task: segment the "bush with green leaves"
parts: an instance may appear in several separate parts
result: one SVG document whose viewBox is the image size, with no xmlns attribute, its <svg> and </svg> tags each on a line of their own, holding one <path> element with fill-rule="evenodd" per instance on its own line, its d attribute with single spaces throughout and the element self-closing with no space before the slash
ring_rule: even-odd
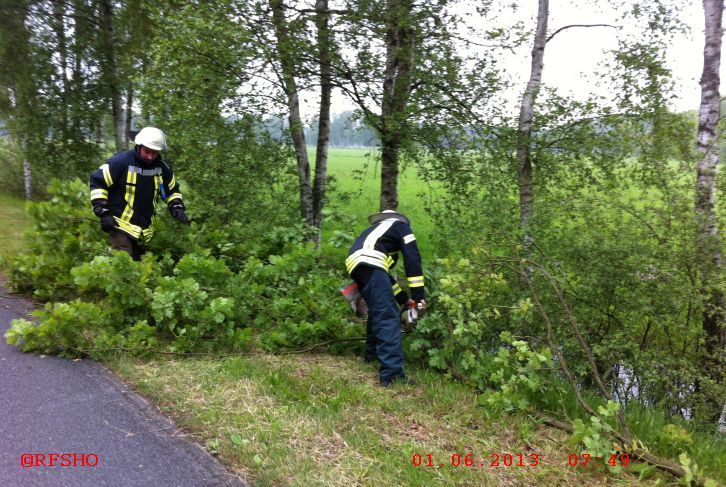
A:
<svg viewBox="0 0 726 487">
<path fill-rule="evenodd" d="M 162 266 L 149 254 L 136 263 L 125 252 L 115 252 L 110 256 L 97 256 L 89 263 L 83 264 L 71 270 L 76 293 L 80 298 L 68 303 L 48 303 L 44 309 L 34 313 L 39 322 L 38 326 L 30 326 L 26 320 L 16 320 L 7 335 L 10 343 L 21 345 L 24 351 L 59 352 L 71 355 L 96 354 L 107 348 L 139 348 L 142 352 L 163 342 L 176 351 L 244 348 L 251 343 L 251 333 L 238 328 L 234 320 L 234 299 L 219 295 L 223 288 L 207 287 L 221 277 L 230 277 L 231 273 L 222 262 L 207 255 L 191 254 L 184 257 L 173 268 L 171 275 L 161 275 Z"/>
<path fill-rule="evenodd" d="M 41 323 L 37 326 L 25 319 L 14 320 L 11 327 L 5 334 L 8 343 L 17 346 L 24 352 L 36 352 L 52 354 L 58 354 L 62 356 L 78 356 L 81 350 L 94 350 L 98 341 L 108 342 L 117 330 L 111 325 L 113 321 L 108 311 L 101 305 L 90 303 L 78 299 L 67 303 L 63 302 L 49 303 L 42 308 L 33 312 L 33 316 Z"/>
<path fill-rule="evenodd" d="M 483 392 L 482 401 L 492 408 L 509 411 L 528 409 L 532 402 L 554 387 L 552 353 L 546 346 L 538 345 L 535 336 L 515 337 L 509 330 L 523 330 L 531 319 L 532 304 L 529 299 L 517 298 L 516 287 L 511 285 L 511 274 L 502 261 L 493 260 L 484 248 L 470 250 L 468 259 L 441 259 L 429 270 L 434 282 L 431 291 L 436 303 L 431 312 L 418 322 L 409 345 L 410 356 L 424 360 L 430 365 L 472 385 Z"/>
<path fill-rule="evenodd" d="M 584 452 L 589 454 L 594 457 L 599 457 L 603 458 L 617 453 L 612 441 L 608 434 L 614 430 L 609 421 L 613 420 L 617 412 L 620 408 L 620 404 L 610 401 L 604 406 L 598 406 L 598 411 L 599 416 L 591 416 L 588 421 L 584 421 L 578 418 L 573 421 L 573 427 L 574 431 L 569 442 L 573 445 L 583 444 L 585 448 Z M 622 468 L 620 465 L 612 466 L 612 471 L 616 473 Z"/>
<path fill-rule="evenodd" d="M 483 399 L 488 405 L 507 411 L 512 411 L 516 410 L 525 411 L 529 409 L 533 399 L 548 393 L 557 387 L 553 372 L 552 351 L 546 347 L 533 350 L 526 341 L 514 337 L 508 332 L 502 332 L 500 339 L 505 346 L 500 347 L 494 360 L 494 368 L 489 378 L 493 390 L 487 391 Z"/>
<path fill-rule="evenodd" d="M 254 256 L 247 260 L 243 269 L 230 280 L 229 292 L 238 304 L 241 313 L 251 320 L 255 328 L 264 332 L 261 336 L 261 343 L 264 348 L 293 347 L 334 339 L 364 335 L 361 327 L 350 322 L 350 309 L 338 290 L 344 279 L 339 269 L 326 269 L 317 263 L 318 253 L 311 244 L 292 247 L 286 254 L 269 256 L 265 262 Z"/>
<path fill-rule="evenodd" d="M 427 269 L 427 288 L 435 305 L 425 317 L 417 323 L 409 348 L 411 358 L 421 358 L 437 369 L 465 377 L 477 384 L 486 383 L 490 371 L 481 364 L 491 363 L 490 357 L 497 351 L 499 333 L 505 329 L 507 319 L 498 308 L 510 293 L 509 285 L 502 274 L 484 271 L 474 260 L 462 259 L 441 259 Z"/>
<path fill-rule="evenodd" d="M 31 205 L 34 226 L 29 239 L 29 250 L 11 264 L 8 283 L 17 291 L 29 292 L 42 301 L 72 298 L 71 302 L 56 302 L 37 312 L 38 326 L 33 327 L 26 321 L 17 321 L 8 334 L 8 340 L 26 350 L 74 355 L 94 352 L 106 348 L 137 348 L 142 352 L 159 345 L 175 351 L 205 350 L 210 351 L 237 350 L 257 343 L 268 349 L 309 345 L 319 341 L 363 335 L 360 326 L 348 322 L 349 312 L 337 289 L 343 281 L 342 269 L 327 269 L 319 264 L 319 252 L 304 243 L 305 227 L 281 228 L 258 237 L 253 244 L 242 243 L 250 237 L 238 228 L 220 230 L 228 246 L 206 249 L 200 245 L 209 241 L 204 225 L 180 226 L 166 217 L 158 218 L 159 234 L 175 239 L 174 243 L 155 238 L 148 253 L 137 263 L 125 253 L 111 251 L 88 205 L 88 187 L 79 181 L 56 182 L 50 187 L 51 201 Z M 266 249 L 279 249 L 278 255 L 257 256 Z M 248 251 L 236 253 L 243 244 Z"/>
<path fill-rule="evenodd" d="M 89 190 L 87 185 L 78 180 L 63 182 L 55 179 L 48 187 L 49 200 L 28 204 L 28 211 L 32 219 L 33 227 L 26 241 L 26 251 L 17 257 L 11 262 L 8 270 L 9 284 L 14 291 L 32 293 L 35 298 L 43 301 L 73 297 L 75 288 L 70 270 L 88 260 L 90 256 L 108 253 L 108 246 L 105 242 L 106 237 L 99 227 L 98 221 L 90 210 Z"/>
</svg>

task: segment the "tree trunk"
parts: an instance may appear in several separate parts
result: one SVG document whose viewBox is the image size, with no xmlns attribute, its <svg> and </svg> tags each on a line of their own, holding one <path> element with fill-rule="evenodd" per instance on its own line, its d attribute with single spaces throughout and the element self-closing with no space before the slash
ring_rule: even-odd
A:
<svg viewBox="0 0 726 487">
<path fill-rule="evenodd" d="M 133 82 L 129 81 L 126 94 L 125 121 L 123 135 L 123 143 L 124 147 L 128 147 L 130 136 L 131 127 L 133 115 Z"/>
<path fill-rule="evenodd" d="M 69 84 L 67 71 L 68 69 L 68 57 L 66 37 L 66 31 L 64 19 L 64 14 L 65 2 L 61 0 L 53 0 L 53 29 L 57 38 L 58 54 L 60 65 L 60 110 L 62 127 L 60 131 L 64 139 L 67 138 L 68 128 L 68 95 Z"/>
<path fill-rule="evenodd" d="M 31 200 L 33 195 L 32 192 L 32 173 L 30 164 L 25 154 L 25 150 L 23 150 L 23 174 L 24 184 L 25 196 L 27 200 Z"/>
<path fill-rule="evenodd" d="M 23 178 L 25 197 L 28 201 L 32 199 L 32 176 L 31 167 L 27 158 L 27 145 L 26 140 L 27 134 L 11 129 L 8 132 L 8 141 L 13 153 L 22 158 Z M 18 117 L 19 106 L 18 105 L 18 90 L 13 89 L 9 89 L 10 113 L 13 113 L 13 118 Z"/>
<path fill-rule="evenodd" d="M 40 115 L 37 111 L 37 93 L 35 68 L 33 62 L 30 35 L 26 22 L 28 10 L 24 4 L 19 2 L 6 2 L 2 27 L 4 40 L 13 49 L 3 49 L 0 65 L 12 69 L 0 69 L 0 89 L 4 90 L 0 97 L 5 102 L 1 108 L 4 125 L 8 133 L 8 141 L 13 151 L 22 162 L 23 168 L 23 187 L 26 199 L 30 200 L 33 196 L 33 182 L 30 161 L 28 157 L 30 142 L 34 137 L 41 138 L 46 134 L 40 135 L 35 123 Z"/>
<path fill-rule="evenodd" d="M 147 124 L 150 120 L 150 114 L 148 108 L 145 104 L 143 104 L 141 99 L 139 99 L 140 107 L 140 122 L 139 126 L 142 127 Z M 141 73 L 142 77 L 146 76 L 148 71 L 148 67 L 150 63 L 148 59 L 144 57 L 141 62 Z"/>
<path fill-rule="evenodd" d="M 380 136 L 381 140 L 381 182 L 380 209 L 396 210 L 398 206 L 398 192 L 397 187 L 399 171 L 399 154 L 401 143 L 406 137 L 406 113 L 412 87 L 411 77 L 414 49 L 414 35 L 411 27 L 413 6 L 411 0 L 389 0 L 387 4 L 386 60 L 381 111 Z"/>
<path fill-rule="evenodd" d="M 700 262 L 704 308 L 702 320 L 705 337 L 709 374 L 714 381 L 720 383 L 724 360 L 724 346 L 726 342 L 726 330 L 723 326 L 724 316 L 724 297 L 718 287 L 722 258 L 720 250 L 720 239 L 716 222 L 715 208 L 716 192 L 716 168 L 719 160 L 717 130 L 717 126 L 720 116 L 720 67 L 722 31 L 723 0 L 704 0 L 705 27 L 704 65 L 701 80 L 701 100 L 699 112 L 698 141 L 698 150 L 702 157 L 697 166 L 697 175 L 694 204 L 698 230 L 696 247 Z M 715 410 L 716 420 L 720 413 L 721 403 L 710 404 Z"/>
<path fill-rule="evenodd" d="M 395 135 L 388 133 L 383 133 L 381 139 L 381 183 L 380 206 L 380 211 L 387 210 L 397 210 L 398 206 L 398 198 L 397 187 L 399 171 L 398 164 L 398 156 L 399 146 L 395 139 Z"/>
<path fill-rule="evenodd" d="M 533 171 L 531 150 L 532 122 L 536 99 L 541 84 L 548 18 L 548 6 L 549 0 L 539 0 L 539 4 L 537 25 L 532 52 L 530 77 L 523 96 L 519 115 L 516 146 L 516 153 L 518 169 L 520 219 L 520 226 L 523 236 L 524 251 L 527 257 L 531 256 L 531 252 L 533 240 L 529 228 L 534 209 Z"/>
<path fill-rule="evenodd" d="M 320 73 L 321 93 L 318 127 L 317 149 L 316 153 L 315 172 L 312 191 L 313 219 L 313 224 L 316 229 L 315 241 L 318 248 L 320 247 L 322 232 L 322 212 L 325 202 L 330 124 L 330 111 L 332 87 L 332 80 L 331 65 L 332 59 L 331 46 L 332 40 L 329 25 L 330 15 L 328 11 L 328 0 L 316 0 L 316 21 L 318 40 L 318 57 Z"/>
<path fill-rule="evenodd" d="M 310 168 L 300 110 L 298 90 L 295 78 L 295 64 L 291 45 L 292 41 L 285 18 L 285 7 L 282 0 L 270 0 L 270 7 L 272 11 L 277 43 L 276 47 L 282 73 L 280 74 L 283 88 L 287 98 L 288 118 L 293 146 L 296 154 L 300 191 L 300 204 L 301 216 L 307 224 L 313 226 L 313 199 L 310 181 Z"/>
<path fill-rule="evenodd" d="M 82 65 L 83 47 L 79 41 L 78 34 L 76 30 L 76 39 L 73 45 L 73 73 L 72 80 L 73 98 L 79 106 L 83 106 L 82 100 L 85 98 L 82 94 L 83 86 L 83 78 Z M 71 113 L 71 125 L 72 137 L 76 140 L 83 140 L 84 138 L 82 130 L 81 111 L 79 108 L 74 108 Z M 79 10 L 76 2 L 75 8 L 76 12 Z"/>
<path fill-rule="evenodd" d="M 105 61 L 105 76 L 109 95 L 111 99 L 112 114 L 116 151 L 119 152 L 127 148 L 123 144 L 124 117 L 121 107 L 118 66 L 116 57 L 114 32 L 113 25 L 113 7 L 112 0 L 102 0 L 102 20 L 103 38 Z"/>
</svg>

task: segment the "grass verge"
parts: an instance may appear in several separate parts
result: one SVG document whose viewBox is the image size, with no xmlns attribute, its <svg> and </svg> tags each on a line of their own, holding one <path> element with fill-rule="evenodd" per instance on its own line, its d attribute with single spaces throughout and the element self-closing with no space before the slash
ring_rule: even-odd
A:
<svg viewBox="0 0 726 487">
<path fill-rule="evenodd" d="M 0 193 L 0 220 L 2 231 L 0 231 L 0 264 L 4 258 L 11 257 L 19 253 L 23 247 L 23 241 L 22 237 L 25 231 L 30 227 L 31 223 L 30 219 L 25 210 L 25 200 L 1 193 Z"/>
<path fill-rule="evenodd" d="M 422 370 L 412 371 L 419 384 L 414 387 L 398 385 L 386 390 L 377 385 L 377 368 L 354 358 L 319 355 L 255 355 L 215 359 L 132 358 L 120 355 L 109 362 L 114 370 L 156 404 L 207 449 L 256 486 L 310 486 L 390 485 L 403 486 L 453 485 L 462 486 L 544 486 L 657 485 L 651 480 L 640 480 L 631 474 L 607 475 L 596 468 L 567 467 L 568 455 L 580 450 L 569 446 L 565 434 L 540 425 L 527 416 L 500 416 L 481 407 L 474 392 L 439 375 Z M 505 452 L 513 456 L 512 466 L 503 466 Z M 492 467 L 493 454 L 499 454 L 501 467 Z M 421 455 L 421 466 L 414 466 L 415 454 Z M 530 467 L 536 453 L 540 464 Z M 465 466 L 468 454 L 473 466 Z M 659 486 L 670 481 L 662 477 Z"/>
</svg>

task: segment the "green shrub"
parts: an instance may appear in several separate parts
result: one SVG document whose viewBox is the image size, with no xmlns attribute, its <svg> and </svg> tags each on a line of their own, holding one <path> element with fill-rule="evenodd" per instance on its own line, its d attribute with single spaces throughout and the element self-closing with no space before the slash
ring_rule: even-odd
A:
<svg viewBox="0 0 726 487">
<path fill-rule="evenodd" d="M 102 232 L 96 219 L 90 209 L 88 186 L 79 180 L 64 182 L 55 179 L 47 189 L 51 200 L 35 203 L 29 203 L 28 210 L 33 222 L 33 227 L 26 241 L 26 251 L 11 261 L 8 269 L 9 285 L 15 291 L 33 294 L 35 298 L 43 301 L 70 298 L 74 297 L 74 287 L 71 269 L 89 260 L 91 256 L 107 253 L 106 235 Z"/>
</svg>

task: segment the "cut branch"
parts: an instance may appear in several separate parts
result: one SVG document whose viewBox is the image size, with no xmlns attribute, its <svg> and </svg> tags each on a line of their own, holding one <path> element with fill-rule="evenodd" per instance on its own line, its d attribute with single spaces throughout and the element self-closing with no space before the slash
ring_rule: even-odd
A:
<svg viewBox="0 0 726 487">
<path fill-rule="evenodd" d="M 663 458 L 636 447 L 634 450 L 628 452 L 631 457 L 645 462 L 652 465 L 661 470 L 669 473 L 678 478 L 682 478 L 686 476 L 685 470 L 679 465 L 669 459 Z M 574 431 L 571 425 L 555 419 L 542 415 L 537 416 L 546 425 L 566 432 L 572 434 Z M 700 478 L 694 481 L 697 486 L 703 487 L 708 479 Z"/>
</svg>

